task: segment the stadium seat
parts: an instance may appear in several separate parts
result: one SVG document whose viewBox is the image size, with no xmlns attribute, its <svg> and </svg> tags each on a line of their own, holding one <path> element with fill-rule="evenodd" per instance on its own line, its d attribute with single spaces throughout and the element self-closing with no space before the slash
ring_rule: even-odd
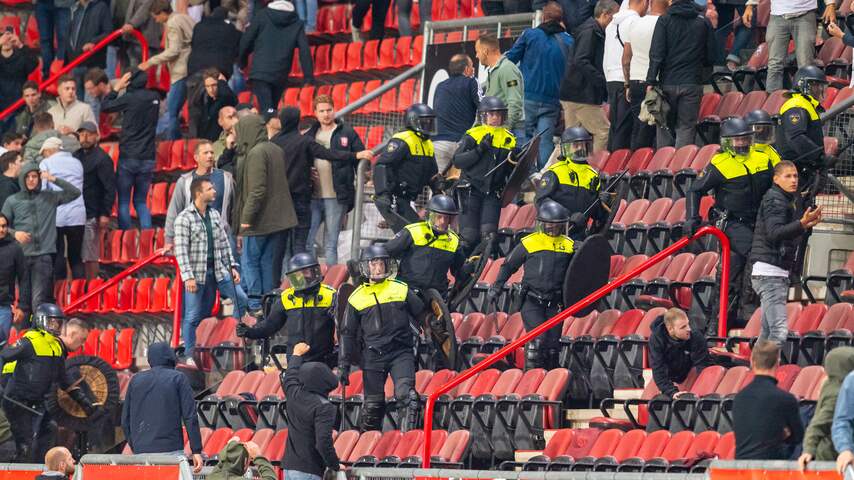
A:
<svg viewBox="0 0 854 480">
<path fill-rule="evenodd" d="M 674 432 L 674 426 L 672 423 L 673 405 L 676 401 L 668 398 L 658 397 L 648 401 L 648 410 L 650 417 L 650 424 L 647 429 L 653 431 L 660 429 L 669 429 Z M 726 371 L 723 366 L 715 365 L 704 368 L 687 392 L 696 397 L 701 397 L 713 393 L 725 375 Z"/>
</svg>

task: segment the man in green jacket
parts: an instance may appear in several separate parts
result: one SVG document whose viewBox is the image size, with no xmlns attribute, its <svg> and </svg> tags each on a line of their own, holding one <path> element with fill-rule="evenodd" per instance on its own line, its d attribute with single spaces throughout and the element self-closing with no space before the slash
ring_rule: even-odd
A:
<svg viewBox="0 0 854 480">
<path fill-rule="evenodd" d="M 298 224 L 287 180 L 287 164 L 283 150 L 268 140 L 263 118 L 255 113 L 240 119 L 235 127 L 237 157 L 235 169 L 236 197 L 231 224 L 243 242 L 241 262 L 246 291 L 249 297 L 249 311 L 257 313 L 261 308 L 261 296 L 279 286 L 287 230 Z"/>
<path fill-rule="evenodd" d="M 218 454 L 218 462 L 210 473 L 206 476 L 207 480 L 236 480 L 243 479 L 248 467 L 254 467 L 257 471 L 257 475 L 252 476 L 261 480 L 277 480 L 278 476 L 269 460 L 263 456 L 259 446 L 253 442 L 240 442 L 238 438 L 234 436 Z"/>
<path fill-rule="evenodd" d="M 478 61 L 487 69 L 488 74 L 483 96 L 493 96 L 502 100 L 508 109 L 507 126 L 517 138 L 524 138 L 524 82 L 521 72 L 517 66 L 500 53 L 499 40 L 492 34 L 483 34 L 478 39 L 475 46 Z"/>
</svg>

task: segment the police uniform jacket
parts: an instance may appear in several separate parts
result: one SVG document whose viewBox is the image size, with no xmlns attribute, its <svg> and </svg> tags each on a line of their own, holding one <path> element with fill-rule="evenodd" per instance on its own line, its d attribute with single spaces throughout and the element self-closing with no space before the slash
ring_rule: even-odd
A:
<svg viewBox="0 0 854 480">
<path fill-rule="evenodd" d="M 547 198 L 557 202 L 572 213 L 584 213 L 595 201 L 597 206 L 592 209 L 590 216 L 599 221 L 604 221 L 607 217 L 607 212 L 597 200 L 601 187 L 601 179 L 598 171 L 586 162 L 576 162 L 561 156 L 543 175 L 537 187 L 536 195 L 538 204 Z"/>
<path fill-rule="evenodd" d="M 687 219 L 696 221 L 699 217 L 699 205 L 702 194 L 712 190 L 715 192 L 715 209 L 727 212 L 728 219 L 737 221 L 750 225 L 754 224 L 757 212 L 763 196 L 772 184 L 774 163 L 768 156 L 757 151 L 753 151 L 743 160 L 727 152 L 721 152 L 715 155 L 699 177 L 693 182 L 686 199 Z"/>
<path fill-rule="evenodd" d="M 405 198 L 414 199 L 438 172 L 432 141 L 421 137 L 415 131 L 405 130 L 394 135 L 388 144 L 384 152 L 380 155 L 374 168 L 374 181 L 375 191 L 377 195 L 391 194 Z M 384 168 L 383 174 L 377 174 L 378 168 Z"/>
<path fill-rule="evenodd" d="M 752 147 L 752 151 L 758 152 L 767 156 L 768 156 L 774 166 L 781 160 L 781 157 L 777 150 L 772 145 L 764 144 L 754 144 Z"/>
<path fill-rule="evenodd" d="M 65 365 L 67 354 L 66 348 L 60 339 L 44 330 L 33 329 L 28 331 L 13 345 L 4 349 L 0 354 L 0 359 L 3 363 L 3 373 L 12 375 L 5 388 L 5 394 L 18 400 L 38 404 L 42 402 L 55 382 L 64 390 L 69 389 L 75 381 L 68 376 Z M 79 402 L 78 398 L 83 392 L 76 388 L 70 394 Z"/>
<path fill-rule="evenodd" d="M 495 284 L 502 287 L 512 274 L 524 265 L 523 286 L 528 288 L 530 292 L 543 298 L 554 299 L 560 299 L 565 274 L 574 251 L 574 241 L 565 235 L 554 237 L 541 232 L 535 232 L 524 237 L 509 254 L 501 267 Z"/>
<path fill-rule="evenodd" d="M 823 134 L 821 122 L 819 117 L 823 109 L 818 101 L 810 96 L 806 96 L 799 93 L 792 93 L 790 97 L 783 105 L 780 112 L 781 118 L 779 141 L 780 155 L 785 159 L 795 162 L 801 172 L 806 168 L 815 169 L 820 165 L 823 154 Z"/>
<path fill-rule="evenodd" d="M 341 333 L 341 358 L 351 361 L 356 357 L 355 352 L 364 348 L 380 353 L 388 352 L 401 347 L 410 348 L 414 346 L 414 338 L 419 330 L 415 319 L 423 310 L 423 303 L 402 281 L 387 279 L 381 282 L 362 284 L 352 292 L 348 300 L 348 306 Z"/>
<path fill-rule="evenodd" d="M 453 157 L 453 164 L 462 170 L 461 179 L 469 181 L 472 187 L 485 194 L 499 194 L 506 184 L 508 178 L 512 172 L 515 164 L 515 156 L 517 152 L 515 136 L 504 127 L 493 127 L 485 125 L 479 125 L 468 130 L 462 139 Z M 489 147 L 482 153 L 478 151 L 478 146 L 485 135 L 492 135 L 492 140 Z M 513 162 L 504 162 L 511 153 Z M 491 170 L 500 165 L 495 171 Z M 489 176 L 485 175 L 491 171 Z"/>
<path fill-rule="evenodd" d="M 333 351 L 335 323 L 334 312 L 336 289 L 321 283 L 315 292 L 298 292 L 292 287 L 283 291 L 278 302 L 274 303 L 267 318 L 248 330 L 246 336 L 253 339 L 268 338 L 285 326 L 287 337 L 287 354 L 291 354 L 295 345 L 303 342 L 311 346 L 310 351 L 304 355 L 306 362 L 318 361 L 324 362 Z"/>
<path fill-rule="evenodd" d="M 422 290 L 432 288 L 444 293 L 448 286 L 447 274 L 449 270 L 456 275 L 465 261 L 465 256 L 460 246 L 460 237 L 449 229 L 447 233 L 438 235 L 434 233 L 429 223 L 425 221 L 408 225 L 384 246 L 392 257 L 399 259 L 399 269 L 397 277 L 412 287 Z"/>
</svg>

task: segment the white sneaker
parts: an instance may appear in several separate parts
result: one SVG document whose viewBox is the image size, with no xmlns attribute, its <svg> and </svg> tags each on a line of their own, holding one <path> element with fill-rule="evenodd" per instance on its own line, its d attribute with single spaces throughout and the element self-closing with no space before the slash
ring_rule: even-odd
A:
<svg viewBox="0 0 854 480">
<path fill-rule="evenodd" d="M 188 366 L 196 367 L 196 365 L 193 358 L 191 357 L 190 357 L 186 359 L 184 363 Z"/>
</svg>

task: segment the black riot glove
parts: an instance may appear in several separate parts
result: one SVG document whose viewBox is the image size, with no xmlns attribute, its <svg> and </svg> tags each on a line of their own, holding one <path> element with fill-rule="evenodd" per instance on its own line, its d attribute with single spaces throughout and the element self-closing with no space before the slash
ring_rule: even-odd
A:
<svg viewBox="0 0 854 480">
<path fill-rule="evenodd" d="M 489 288 L 487 292 L 486 299 L 486 305 L 488 306 L 496 302 L 500 295 L 501 291 L 500 287 L 496 284 L 492 284 Z"/>
<path fill-rule="evenodd" d="M 242 322 L 241 322 L 237 324 L 236 329 L 236 335 L 239 337 L 248 338 L 252 329 L 250 326 Z"/>
<path fill-rule="evenodd" d="M 570 215 L 570 230 L 573 232 L 581 232 L 585 230 L 587 226 L 587 219 L 585 215 L 581 212 L 577 212 Z"/>
<path fill-rule="evenodd" d="M 338 375 L 339 383 L 344 386 L 348 386 L 350 384 L 349 379 L 350 367 L 347 363 L 342 363 L 338 365 L 339 372 L 338 370 Z"/>
<path fill-rule="evenodd" d="M 598 197 L 600 202 L 606 205 L 610 205 L 612 197 L 612 193 L 605 191 L 601 191 L 603 192 L 599 192 Z"/>
<path fill-rule="evenodd" d="M 478 152 L 482 154 L 488 151 L 492 146 L 493 137 L 492 134 L 486 134 L 481 140 L 478 144 L 477 148 Z"/>
</svg>

